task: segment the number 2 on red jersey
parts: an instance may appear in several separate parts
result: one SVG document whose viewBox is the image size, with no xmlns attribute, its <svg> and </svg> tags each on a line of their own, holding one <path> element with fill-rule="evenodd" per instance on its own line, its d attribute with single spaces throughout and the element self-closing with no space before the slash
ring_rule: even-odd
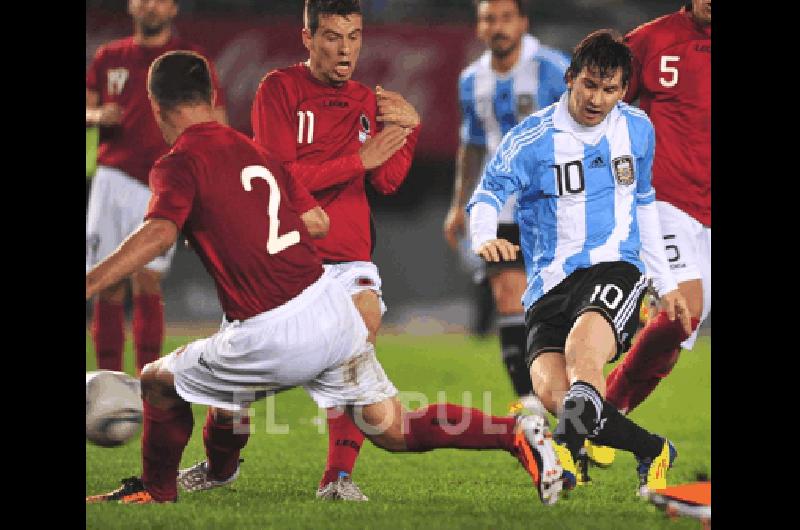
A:
<svg viewBox="0 0 800 530">
<path fill-rule="evenodd" d="M 244 167 L 241 173 L 241 181 L 244 188 L 248 192 L 252 190 L 252 185 L 251 181 L 256 178 L 263 178 L 267 183 L 270 189 L 268 208 L 269 225 L 268 238 L 266 247 L 269 254 L 273 255 L 279 253 L 287 248 L 300 242 L 300 235 L 297 230 L 293 230 L 285 234 L 279 236 L 278 233 L 280 223 L 278 216 L 280 201 L 280 189 L 274 176 L 266 167 L 258 165 Z"/>
</svg>

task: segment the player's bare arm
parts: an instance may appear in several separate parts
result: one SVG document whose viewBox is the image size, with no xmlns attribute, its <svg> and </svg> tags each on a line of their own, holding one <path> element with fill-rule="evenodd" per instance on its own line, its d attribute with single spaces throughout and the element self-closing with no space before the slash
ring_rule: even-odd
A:
<svg viewBox="0 0 800 530">
<path fill-rule="evenodd" d="M 89 271 L 86 276 L 86 301 L 103 290 L 117 283 L 165 252 L 175 243 L 178 235 L 178 230 L 175 224 L 171 221 L 160 219 L 151 219 L 146 221 L 120 245 L 118 249 Z"/>
<path fill-rule="evenodd" d="M 325 211 L 321 207 L 317 206 L 300 215 L 300 217 L 312 238 L 322 238 L 327 235 L 330 223 L 329 218 Z"/>
<path fill-rule="evenodd" d="M 99 105 L 99 94 L 91 90 L 86 90 L 86 125 L 93 126 L 104 126 L 117 125 L 121 122 L 122 114 L 122 108 L 117 104 L 112 102 Z"/>
<path fill-rule="evenodd" d="M 406 137 L 410 134 L 411 130 L 403 127 L 387 127 L 373 137 L 365 141 L 359 152 L 365 170 L 369 170 L 374 169 L 380 166 L 406 144 Z"/>
<path fill-rule="evenodd" d="M 479 255 L 485 260 L 490 262 L 511 261 L 515 260 L 517 253 L 521 248 L 517 245 L 513 244 L 505 239 L 499 238 L 487 241 L 480 246 L 476 252 Z"/>
<path fill-rule="evenodd" d="M 392 123 L 402 127 L 411 128 L 417 127 L 420 123 L 420 117 L 415 108 L 399 93 L 383 89 L 381 86 L 376 86 L 376 93 L 378 109 L 377 121 L 387 123 Z"/>
<path fill-rule="evenodd" d="M 474 144 L 460 144 L 456 158 L 456 170 L 452 202 L 444 223 L 444 236 L 450 247 L 455 251 L 458 247 L 458 239 L 465 231 L 465 206 L 475 186 L 480 174 L 481 164 L 485 154 L 485 147 Z"/>
</svg>

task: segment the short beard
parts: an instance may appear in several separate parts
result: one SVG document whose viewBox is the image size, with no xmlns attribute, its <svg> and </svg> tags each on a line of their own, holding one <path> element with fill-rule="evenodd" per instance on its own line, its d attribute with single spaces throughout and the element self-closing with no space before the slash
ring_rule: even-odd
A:
<svg viewBox="0 0 800 530">
<path fill-rule="evenodd" d="M 503 59 L 507 57 L 517 49 L 519 45 L 517 42 L 505 49 L 493 48 L 492 47 L 491 52 L 494 57 L 498 59 Z"/>
</svg>

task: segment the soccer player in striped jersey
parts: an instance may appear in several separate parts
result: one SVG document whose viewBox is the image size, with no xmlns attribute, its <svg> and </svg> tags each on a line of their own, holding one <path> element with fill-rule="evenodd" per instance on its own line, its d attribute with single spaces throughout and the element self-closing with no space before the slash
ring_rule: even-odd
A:
<svg viewBox="0 0 800 530">
<path fill-rule="evenodd" d="M 587 437 L 596 443 L 632 452 L 637 457 L 640 490 L 666 487 L 666 472 L 678 454 L 668 440 L 642 429 L 605 400 L 604 363 L 614 361 L 625 350 L 637 325 L 638 311 L 649 275 L 671 320 L 678 318 L 686 331 L 690 327 L 688 309 L 671 272 L 663 246 L 651 177 L 655 138 L 653 126 L 643 111 L 621 102 L 631 74 L 631 52 L 616 33 L 604 29 L 588 35 L 577 46 L 565 77 L 568 89 L 556 103 L 528 117 L 507 134 L 486 169 L 468 205 L 473 249 L 488 262 L 513 260 L 521 246 L 526 265 L 527 287 L 521 300 L 526 310 L 527 358 L 533 385 L 546 408 L 559 417 L 554 437 L 567 484 L 574 485 L 577 472 L 575 464 Z M 498 213 L 513 193 L 517 193 L 517 220 L 520 228 L 520 247 L 496 234 Z"/>
<path fill-rule="evenodd" d="M 528 2 L 524 0 L 476 0 L 477 34 L 489 49 L 463 71 L 459 80 L 459 98 L 462 114 L 462 121 L 452 204 L 444 224 L 444 235 L 451 248 L 462 251 L 462 257 L 474 271 L 473 278 L 479 285 L 488 276 L 498 315 L 498 324 L 503 360 L 515 391 L 520 399 L 516 407 L 544 413 L 540 402 L 535 396 L 524 360 L 525 340 L 524 314 L 520 299 L 525 289 L 525 271 L 521 256 L 516 261 L 485 264 L 470 251 L 467 237 L 459 242 L 465 231 L 465 205 L 474 189 L 486 159 L 494 153 L 504 135 L 524 117 L 555 102 L 565 90 L 564 74 L 570 59 L 564 54 L 543 44 L 529 33 Z M 499 215 L 499 234 L 515 243 L 519 243 L 519 228 L 513 216 L 514 201 L 512 196 Z"/>
</svg>

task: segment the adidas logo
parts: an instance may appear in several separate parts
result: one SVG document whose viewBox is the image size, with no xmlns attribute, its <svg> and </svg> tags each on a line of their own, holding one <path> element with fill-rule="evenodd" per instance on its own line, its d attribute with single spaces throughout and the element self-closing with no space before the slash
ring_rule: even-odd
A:
<svg viewBox="0 0 800 530">
<path fill-rule="evenodd" d="M 599 168 L 606 167 L 606 165 L 601 156 L 597 156 L 597 157 L 593 159 L 589 167 L 592 168 Z"/>
</svg>

